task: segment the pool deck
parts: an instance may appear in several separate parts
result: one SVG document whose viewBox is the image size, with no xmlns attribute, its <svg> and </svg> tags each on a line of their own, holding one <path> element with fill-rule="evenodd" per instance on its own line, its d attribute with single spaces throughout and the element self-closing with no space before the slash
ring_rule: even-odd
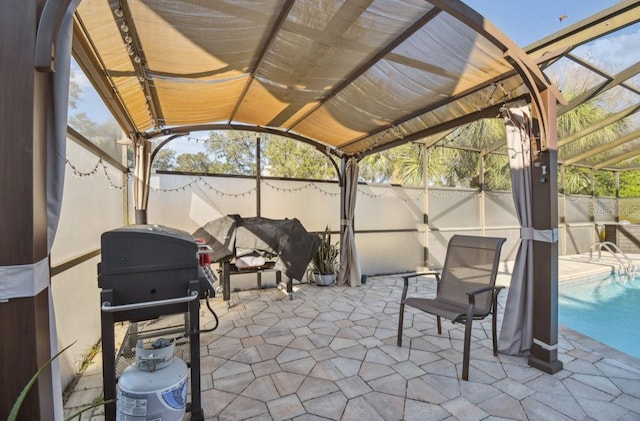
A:
<svg viewBox="0 0 640 421">
<path fill-rule="evenodd" d="M 320 287 L 304 283 L 295 286 L 294 299 L 290 300 L 279 288 L 232 292 L 233 306 L 228 309 L 219 297 L 211 302 L 221 321 L 217 330 L 201 335 L 202 402 L 206 420 L 507 420 L 640 420 L 640 360 L 617 351 L 560 325 L 558 358 L 563 364 L 563 370 L 552 375 L 528 366 L 527 357 L 491 354 L 490 321 L 474 322 L 469 381 L 461 381 L 463 326 L 443 321 L 443 335 L 437 335 L 434 317 L 409 309 L 405 314 L 403 347 L 396 347 L 397 324 L 402 281 L 400 275 L 372 276 L 362 287 Z M 65 415 L 73 414 L 100 397 L 102 391 L 101 362 L 99 353 L 77 383 L 65 405 Z M 590 264 L 587 255 L 561 257 L 559 261 L 559 281 L 605 274 L 617 269 L 617 262 L 609 259 Z M 97 407 L 82 414 L 82 420 L 103 420 L 103 408 Z M 202 310 L 201 327 L 211 327 L 214 318 Z M 422 290 L 434 292 L 434 282 L 420 282 Z M 499 327 L 507 293 L 500 296 Z M 508 284 L 510 275 L 501 272 L 498 283 Z M 640 265 L 640 256 L 633 256 Z"/>
</svg>

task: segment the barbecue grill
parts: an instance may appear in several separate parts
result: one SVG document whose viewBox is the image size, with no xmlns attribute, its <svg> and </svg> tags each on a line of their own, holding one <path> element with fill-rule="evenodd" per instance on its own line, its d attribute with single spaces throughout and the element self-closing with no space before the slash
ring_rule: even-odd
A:
<svg viewBox="0 0 640 421">
<path fill-rule="evenodd" d="M 98 265 L 98 285 L 101 289 L 101 314 L 104 400 L 107 401 L 116 397 L 117 365 L 115 349 L 114 326 L 116 322 L 129 321 L 131 326 L 119 355 L 127 354 L 127 348 L 135 354 L 135 345 L 138 339 L 137 323 L 172 315 L 184 314 L 184 327 L 181 335 L 188 340 L 191 381 L 191 403 L 186 406 L 193 420 L 200 420 L 204 418 L 201 406 L 200 389 L 199 299 L 209 294 L 213 295 L 213 290 L 200 265 L 198 245 L 191 235 L 181 230 L 157 225 L 131 225 L 103 233 L 101 237 L 101 261 Z M 107 420 L 115 419 L 115 404 L 105 404 L 105 415 Z M 154 336 L 164 336 L 170 331 L 159 330 Z M 175 333 L 175 328 L 170 332 Z"/>
</svg>

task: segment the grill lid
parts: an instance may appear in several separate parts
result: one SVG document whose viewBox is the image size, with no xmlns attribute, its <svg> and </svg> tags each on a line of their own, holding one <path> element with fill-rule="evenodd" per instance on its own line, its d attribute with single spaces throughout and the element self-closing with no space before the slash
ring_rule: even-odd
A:
<svg viewBox="0 0 640 421">
<path fill-rule="evenodd" d="M 99 266 L 99 274 L 104 276 L 138 272 L 150 272 L 183 269 L 197 269 L 199 264 L 198 259 L 198 246 L 193 237 L 188 233 L 178 229 L 157 225 L 131 225 L 104 232 L 101 237 L 101 254 L 102 260 Z"/>
</svg>

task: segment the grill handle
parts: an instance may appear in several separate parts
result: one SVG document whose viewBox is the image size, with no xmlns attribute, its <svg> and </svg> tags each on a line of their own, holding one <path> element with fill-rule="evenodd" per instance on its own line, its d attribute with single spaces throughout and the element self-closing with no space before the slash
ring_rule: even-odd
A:
<svg viewBox="0 0 640 421">
<path fill-rule="evenodd" d="M 186 303 L 197 299 L 199 295 L 199 291 L 191 291 L 189 296 L 177 298 L 153 301 L 121 305 L 113 306 L 110 302 L 106 301 L 102 303 L 101 310 L 104 312 L 115 312 L 133 310 L 141 309 L 151 307 L 161 306 L 175 304 Z"/>
</svg>

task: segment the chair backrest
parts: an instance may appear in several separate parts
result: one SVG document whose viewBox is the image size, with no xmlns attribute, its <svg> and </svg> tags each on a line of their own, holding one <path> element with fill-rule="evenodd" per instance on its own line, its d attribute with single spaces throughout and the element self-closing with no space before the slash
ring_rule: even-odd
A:
<svg viewBox="0 0 640 421">
<path fill-rule="evenodd" d="M 442 272 L 440 285 L 438 291 L 438 299 L 464 305 L 468 303 L 467 291 L 486 286 L 495 286 L 501 248 L 506 239 L 502 238 L 455 235 L 449 240 L 444 266 Z M 476 296 L 476 315 L 487 315 L 491 309 L 491 291 Z"/>
</svg>

